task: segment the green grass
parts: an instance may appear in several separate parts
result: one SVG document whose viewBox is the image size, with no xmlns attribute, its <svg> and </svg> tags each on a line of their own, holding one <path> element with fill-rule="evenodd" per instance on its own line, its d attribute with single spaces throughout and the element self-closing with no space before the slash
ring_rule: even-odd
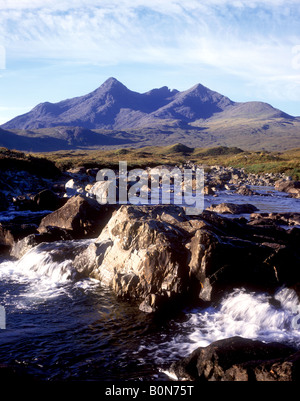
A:
<svg viewBox="0 0 300 401">
<path fill-rule="evenodd" d="M 17 151 L 11 150 L 6 149 L 8 148 L 0 148 L 0 170 L 5 171 L 5 170 L 26 171 L 37 176 L 48 178 L 53 178 L 60 174 L 60 169 L 56 166 L 55 162 L 43 157 L 32 156 L 32 155 Z"/>
<path fill-rule="evenodd" d="M 109 150 L 65 151 L 61 151 L 37 154 L 39 159 L 44 158 L 50 161 L 61 170 L 66 170 L 73 167 L 84 166 L 87 168 L 95 167 L 118 168 L 120 161 L 127 161 L 128 168 L 142 168 L 160 165 L 185 163 L 188 160 L 207 167 L 214 165 L 219 165 L 243 168 L 250 173 L 285 173 L 295 179 L 300 180 L 300 148 L 281 152 L 251 151 L 247 151 L 234 147 L 193 148 L 189 148 L 183 145 L 177 143 L 176 145 L 159 147 L 155 146 L 135 149 L 133 148 L 124 148 Z"/>
</svg>

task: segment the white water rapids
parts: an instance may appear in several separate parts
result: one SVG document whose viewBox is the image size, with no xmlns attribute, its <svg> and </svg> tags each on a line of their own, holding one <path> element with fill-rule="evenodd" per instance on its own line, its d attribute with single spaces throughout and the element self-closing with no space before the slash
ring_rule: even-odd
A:
<svg viewBox="0 0 300 401">
<path fill-rule="evenodd" d="M 124 376 L 128 375 L 126 366 L 130 361 L 128 354 L 128 347 L 132 347 L 130 355 L 139 365 L 138 372 L 145 366 L 170 366 L 170 362 L 187 355 L 199 346 L 206 346 L 214 341 L 234 336 L 239 336 L 269 342 L 275 341 L 300 346 L 300 302 L 295 290 L 281 287 L 274 295 L 258 292 L 249 292 L 242 288 L 236 289 L 224 296 L 218 304 L 207 308 L 197 308 L 184 311 L 184 315 L 167 322 L 153 333 L 147 332 L 135 336 L 124 334 L 126 343 L 122 344 L 122 340 L 117 340 L 111 330 L 118 332 L 126 323 L 128 332 L 138 329 L 143 333 L 143 323 L 136 324 L 137 312 L 131 311 L 129 316 L 114 316 L 114 311 L 127 306 L 117 305 L 116 301 L 111 301 L 110 296 L 102 295 L 106 306 L 95 304 L 92 308 L 93 314 L 88 306 L 77 300 L 78 294 L 95 297 L 101 291 L 101 285 L 97 280 L 77 278 L 73 263 L 74 257 L 87 247 L 91 240 L 84 241 L 65 241 L 39 245 L 29 250 L 21 259 L 14 261 L 3 261 L 0 265 L 0 282 L 2 291 L 0 303 L 7 309 L 7 320 L 6 341 L 21 338 L 30 330 L 21 327 L 31 326 L 33 321 L 34 330 L 41 330 L 39 321 L 43 320 L 45 330 L 49 324 L 49 339 L 55 333 L 56 325 L 52 328 L 50 323 L 45 323 L 45 319 L 57 320 L 56 313 L 60 309 L 61 326 L 65 336 L 69 336 L 71 323 L 75 322 L 68 316 L 72 311 L 72 307 L 80 302 L 80 310 L 81 318 L 77 317 L 79 326 L 86 324 L 86 318 L 97 319 L 88 323 L 86 330 L 91 331 L 87 341 L 84 333 L 85 347 L 75 352 L 83 352 L 83 360 L 94 352 L 98 359 L 94 362 L 100 365 L 103 357 L 97 352 L 98 346 L 93 339 L 100 335 L 92 329 L 95 323 L 103 338 L 108 360 L 113 348 L 109 345 L 109 341 L 117 341 L 121 348 L 115 358 L 124 358 Z M 40 351 L 33 349 L 17 357 L 25 360 L 39 358 Z M 73 347 L 74 340 L 58 345 L 52 352 L 63 354 L 65 347 Z M 67 368 L 79 375 L 76 364 Z M 15 316 L 16 321 L 10 335 L 10 323 Z M 141 316 L 141 322 L 147 321 L 148 317 Z M 113 328 L 106 334 L 108 323 Z M 87 363 L 89 370 L 90 362 L 83 362 L 83 369 Z M 75 343 L 80 344 L 82 340 L 77 338 Z M 64 368 L 60 368 L 58 375 L 62 374 Z M 164 367 L 161 372 L 168 374 Z M 52 369 L 50 360 L 48 369 Z M 97 317 L 102 316 L 103 322 Z M 27 318 L 31 323 L 25 323 Z M 6 345 L 11 349 L 12 345 Z"/>
<path fill-rule="evenodd" d="M 224 297 L 218 306 L 205 309 L 194 309 L 186 313 L 187 321 L 178 323 L 189 333 L 186 338 L 187 342 L 182 344 L 186 349 L 187 343 L 190 350 L 198 346 L 205 346 L 216 340 L 237 335 L 248 338 L 256 338 L 265 341 L 279 341 L 296 343 L 300 345 L 300 304 L 298 296 L 294 290 L 286 288 L 280 288 L 274 296 L 263 293 L 250 292 L 243 289 L 236 289 Z M 56 242 L 48 244 L 41 244 L 31 249 L 20 259 L 16 261 L 7 261 L 0 264 L 0 278 L 2 282 L 9 279 L 17 283 L 26 284 L 26 291 L 22 294 L 22 298 L 54 297 L 64 291 L 64 284 L 72 284 L 78 285 L 76 278 L 76 272 L 72 264 L 74 256 L 87 246 L 92 240 L 83 240 L 81 241 L 72 241 Z M 97 280 L 84 280 L 87 285 L 94 285 Z"/>
</svg>

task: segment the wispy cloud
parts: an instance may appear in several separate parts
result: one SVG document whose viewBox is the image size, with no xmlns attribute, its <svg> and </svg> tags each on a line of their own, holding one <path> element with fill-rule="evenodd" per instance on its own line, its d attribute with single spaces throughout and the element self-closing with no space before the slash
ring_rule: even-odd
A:
<svg viewBox="0 0 300 401">
<path fill-rule="evenodd" d="M 63 0 L 56 2 L 49 0 L 0 0 L 0 45 L 4 45 L 10 57 L 16 59 L 52 59 L 103 65 L 112 65 L 124 63 L 140 63 L 172 65 L 198 65 L 202 67 L 219 69 L 247 80 L 265 85 L 270 89 L 274 81 L 279 78 L 282 86 L 290 87 L 292 81 L 298 85 L 300 71 L 294 69 L 292 49 L 300 45 L 299 24 L 300 13 L 298 0 L 201 0 L 186 0 L 180 3 L 174 0 L 74 0 Z"/>
</svg>

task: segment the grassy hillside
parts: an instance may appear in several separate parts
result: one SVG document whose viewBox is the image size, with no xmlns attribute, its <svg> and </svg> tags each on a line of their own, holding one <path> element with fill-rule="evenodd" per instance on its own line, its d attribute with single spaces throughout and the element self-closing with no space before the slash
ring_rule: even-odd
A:
<svg viewBox="0 0 300 401">
<path fill-rule="evenodd" d="M 300 180 L 300 148 L 295 149 L 282 152 L 250 151 L 245 151 L 239 148 L 222 146 L 211 148 L 190 148 L 184 145 L 178 143 L 170 146 L 154 147 L 145 147 L 137 149 L 131 148 L 122 148 L 111 150 L 67 151 L 61 151 L 45 153 L 37 155 L 51 161 L 59 168 L 63 170 L 77 166 L 94 167 L 99 167 L 118 168 L 119 161 L 127 161 L 129 168 L 155 166 L 162 164 L 180 164 L 189 161 L 205 166 L 219 165 L 243 168 L 248 172 L 256 173 L 279 172 L 283 172 L 291 176 L 295 179 Z"/>
<path fill-rule="evenodd" d="M 26 171 L 34 175 L 47 178 L 53 178 L 60 174 L 60 170 L 55 164 L 54 162 L 44 157 L 40 157 L 34 156 L 17 151 L 7 149 L 2 147 L 0 150 L 0 171 L 12 170 L 19 171 Z"/>
</svg>

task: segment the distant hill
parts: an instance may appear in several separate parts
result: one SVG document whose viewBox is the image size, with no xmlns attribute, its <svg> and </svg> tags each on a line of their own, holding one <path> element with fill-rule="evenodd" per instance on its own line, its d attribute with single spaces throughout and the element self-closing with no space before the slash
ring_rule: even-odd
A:
<svg viewBox="0 0 300 401">
<path fill-rule="evenodd" d="M 227 97 L 198 84 L 185 91 L 171 90 L 166 87 L 151 90 L 145 93 L 139 93 L 130 90 L 115 78 L 109 78 L 96 90 L 86 95 L 53 103 L 46 102 L 38 105 L 27 113 L 16 117 L 4 124 L 0 133 L 0 145 L 22 150 L 43 151 L 62 149 L 115 146 L 124 145 L 137 147 L 151 145 L 170 145 L 180 142 L 189 147 L 202 146 L 236 146 L 252 149 L 263 148 L 273 150 L 294 148 L 300 145 L 300 119 L 287 114 L 264 102 L 234 102 Z"/>
<path fill-rule="evenodd" d="M 63 150 L 101 146 L 117 146 L 131 143 L 130 139 L 120 139 L 97 133 L 81 127 L 57 127 L 53 128 L 45 128 L 38 131 L 24 130 L 15 130 L 11 131 L 0 129 L 0 147 L 5 147 L 11 149 L 35 152 L 41 152 Z"/>
</svg>

